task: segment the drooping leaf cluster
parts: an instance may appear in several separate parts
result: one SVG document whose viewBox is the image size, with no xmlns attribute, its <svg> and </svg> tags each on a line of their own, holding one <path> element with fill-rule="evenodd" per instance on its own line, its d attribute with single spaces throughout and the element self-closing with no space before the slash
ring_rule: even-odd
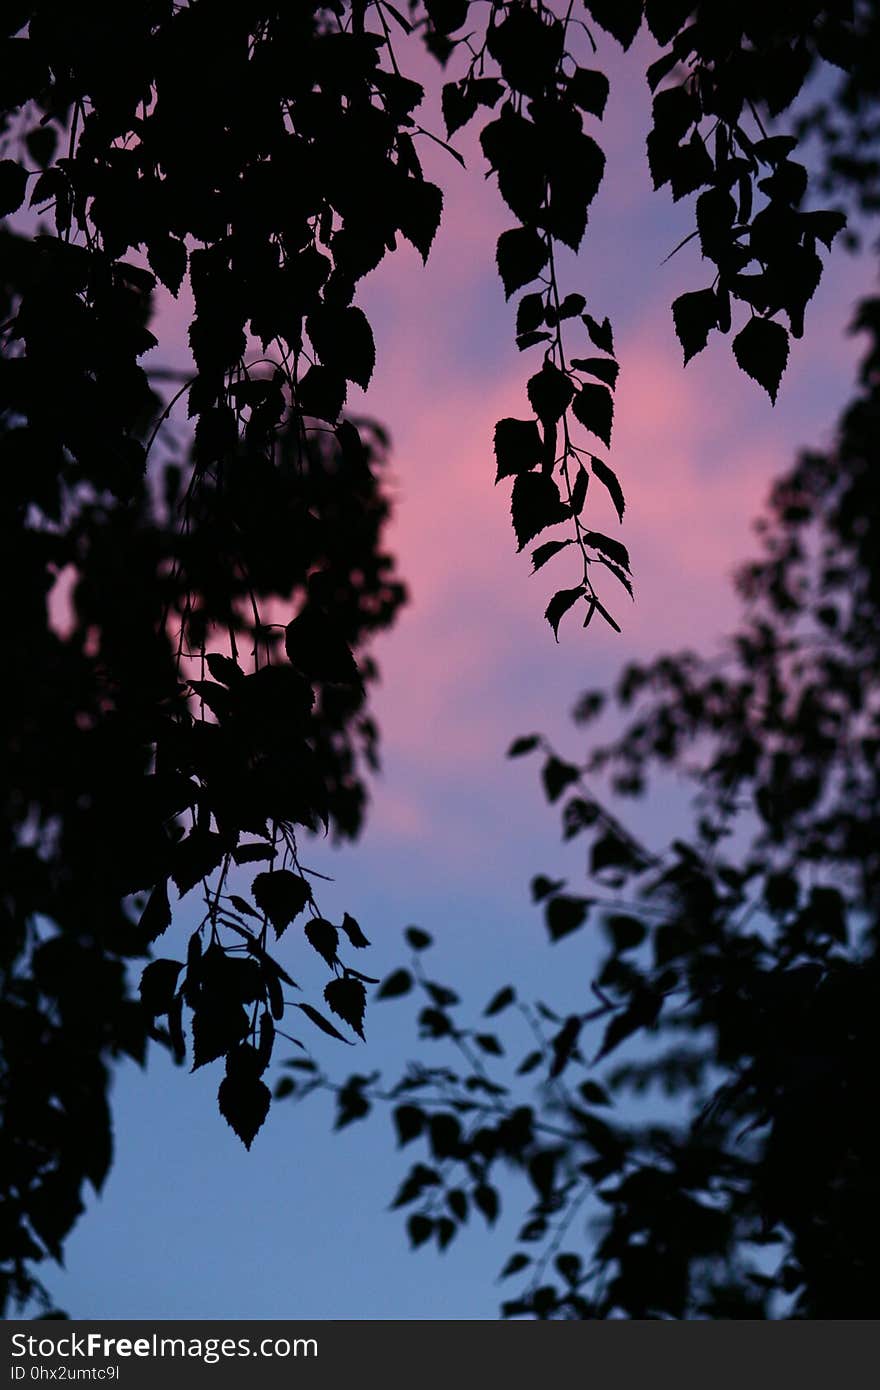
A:
<svg viewBox="0 0 880 1390">
<path fill-rule="evenodd" d="M 500 194 L 517 223 L 499 236 L 495 258 L 507 298 L 525 288 L 516 309 L 516 342 L 521 351 L 540 347 L 542 365 L 528 377 L 526 390 L 531 418 L 503 418 L 495 427 L 496 482 L 512 477 L 511 513 L 519 550 L 550 529 L 566 522 L 570 535 L 541 543 L 531 555 L 535 571 L 572 544 L 580 552 L 580 582 L 555 594 L 545 613 L 556 636 L 562 616 L 582 599 L 586 625 L 597 611 L 616 626 L 597 594 L 589 573 L 593 562 L 608 568 L 631 594 L 628 554 L 621 543 L 590 528 L 583 519 L 589 481 L 595 477 L 610 493 L 620 520 L 624 509 L 623 492 L 611 467 L 594 453 L 599 443 L 576 445 L 572 432 L 578 427 L 607 448 L 610 444 L 617 373 L 610 322 L 593 317 L 582 293 L 561 291 L 557 268 L 559 246 L 578 251 L 584 238 L 589 209 L 602 181 L 606 158 L 590 130 L 602 116 L 610 87 L 605 73 L 584 63 L 575 40 L 581 26 L 570 10 L 564 20 L 545 4 L 494 4 L 479 40 L 447 37 L 450 64 L 459 44 L 468 53 L 464 74 L 443 86 L 443 109 L 450 138 L 485 106 L 492 113 L 479 135 L 482 151 L 497 179 Z M 562 335 L 573 327 L 578 333 L 574 348 Z M 466 15 L 469 30 L 475 13 Z"/>
<path fill-rule="evenodd" d="M 563 616 L 578 605 L 586 626 L 597 612 L 618 631 L 618 624 L 597 593 L 593 578 L 607 570 L 632 594 L 629 555 L 622 543 L 592 528 L 583 520 L 589 482 L 599 480 L 622 520 L 625 500 L 617 476 L 592 441 L 610 447 L 617 368 L 610 322 L 589 312 L 584 294 L 560 290 L 558 248 L 579 250 L 606 162 L 592 131 L 603 115 L 609 91 L 608 77 L 587 60 L 601 30 L 628 49 L 644 21 L 661 51 L 646 73 L 655 101 L 646 152 L 655 187 L 670 186 L 674 199 L 697 193 L 695 239 L 715 271 L 711 286 L 682 294 L 673 305 L 674 326 L 687 361 L 706 346 L 712 331 L 731 332 L 738 305 L 747 311 L 732 340 L 735 361 L 775 399 L 789 355 L 789 336 L 802 336 L 805 307 L 817 288 L 823 267 L 816 245 L 828 248 L 847 221 L 841 210 L 806 210 L 807 168 L 792 157 L 798 141 L 788 134 L 768 135 L 765 124 L 786 112 L 821 61 L 864 74 L 863 21 L 852 6 L 670 3 L 590 4 L 558 10 L 538 0 L 492 4 L 483 30 L 475 6 L 428 7 L 427 45 L 450 67 L 465 54 L 465 73 L 443 86 L 443 109 L 450 138 L 485 108 L 491 113 L 479 141 L 517 225 L 500 235 L 496 260 L 507 298 L 525 288 L 515 313 L 518 348 L 540 348 L 543 362 L 526 384 L 533 418 L 505 418 L 495 427 L 496 481 L 512 476 L 512 521 L 520 550 L 548 529 L 567 524 L 568 536 L 545 541 L 532 552 L 535 571 L 573 544 L 580 557 L 580 581 L 555 593 L 545 613 L 556 637 Z"/>
</svg>

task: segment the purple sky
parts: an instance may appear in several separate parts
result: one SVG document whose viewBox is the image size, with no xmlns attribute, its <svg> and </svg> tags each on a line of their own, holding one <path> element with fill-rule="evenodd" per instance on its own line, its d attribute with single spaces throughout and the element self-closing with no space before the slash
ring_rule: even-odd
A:
<svg viewBox="0 0 880 1390">
<path fill-rule="evenodd" d="M 622 536 L 634 561 L 637 603 L 605 589 L 624 632 L 563 622 L 557 647 L 542 612 L 553 590 L 575 582 L 564 555 L 532 579 L 527 557 L 515 554 L 507 482 L 493 488 L 492 427 L 500 415 L 526 416 L 525 383 L 541 356 L 516 353 L 512 305 L 507 306 L 493 265 L 496 234 L 512 223 L 471 139 L 460 140 L 469 172 L 424 142 L 425 166 L 447 189 L 446 215 L 427 268 L 406 246 L 375 273 L 359 298 L 377 332 L 378 367 L 362 408 L 391 426 L 396 503 L 391 542 L 413 597 L 394 632 L 375 642 L 384 680 L 374 701 L 383 732 L 384 773 L 376 785 L 368 829 L 359 845 L 338 853 L 316 843 L 308 862 L 337 879 L 320 900 L 326 916 L 352 910 L 375 945 L 365 969 L 378 976 L 401 960 L 401 928 L 416 921 L 436 934 L 434 975 L 464 988 L 476 1007 L 508 979 L 567 1008 L 579 1004 L 590 977 L 591 945 L 586 931 L 551 949 L 526 887 L 536 871 L 582 875 L 581 852 L 561 848 L 555 818 L 542 805 L 533 764 L 506 762 L 503 752 L 516 734 L 543 729 L 574 757 L 581 746 L 567 714 L 579 690 L 607 682 L 625 661 L 667 647 L 716 643 L 736 618 L 729 574 L 750 549 L 750 525 L 772 477 L 802 444 L 824 443 L 848 389 L 857 346 L 843 335 L 856 297 L 867 288 L 864 265 L 836 253 L 807 316 L 806 338 L 794 348 L 777 407 L 738 370 L 723 338 L 683 371 L 668 307 L 675 295 L 711 282 L 693 242 L 665 266 L 660 262 L 691 227 L 692 199 L 673 207 L 667 191 L 652 193 L 643 151 L 651 101 L 642 76 L 653 46 L 642 38 L 625 59 L 609 40 L 598 57 L 612 75 L 612 98 L 598 136 L 608 156 L 608 170 L 579 259 L 566 258 L 563 288 L 583 292 L 594 315 L 612 317 L 621 373 L 612 453 L 629 504 L 624 528 L 594 488 L 589 505 L 594 526 Z M 65 1274 L 48 1279 L 60 1303 L 76 1317 L 494 1318 L 502 1291 L 491 1282 L 507 1255 L 516 1212 L 492 1240 L 476 1224 L 443 1255 L 409 1255 L 402 1220 L 384 1210 L 402 1173 L 385 1119 L 332 1136 L 329 1104 L 277 1105 L 248 1156 L 216 1112 L 217 1066 L 188 1077 L 157 1055 L 145 1076 L 126 1065 L 116 1084 L 117 1158 L 105 1192 L 74 1231 Z M 407 1055 L 415 1035 L 406 1003 L 384 1003 L 368 1009 L 367 1047 L 344 1049 L 317 1037 L 314 1052 L 343 1074 Z M 684 800 L 671 780 L 658 798 L 634 808 L 633 825 L 659 842 Z M 319 987 L 324 976 L 296 952 L 296 978 Z M 162 314 L 167 328 L 182 317 L 173 306 Z"/>
</svg>

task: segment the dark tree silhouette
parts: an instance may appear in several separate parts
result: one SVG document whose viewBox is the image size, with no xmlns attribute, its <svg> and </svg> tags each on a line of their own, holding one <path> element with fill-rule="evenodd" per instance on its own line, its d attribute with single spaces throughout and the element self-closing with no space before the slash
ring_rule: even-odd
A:
<svg viewBox="0 0 880 1390">
<path fill-rule="evenodd" d="M 623 516 L 622 485 L 597 448 L 610 445 L 618 364 L 605 310 L 559 284 L 557 248 L 579 248 L 605 163 L 594 135 L 609 89 L 590 52 L 601 30 L 628 47 L 644 19 L 662 51 L 647 73 L 656 98 L 647 154 L 655 184 L 696 198 L 696 232 L 713 283 L 677 299 L 672 316 L 687 362 L 715 331 L 732 332 L 735 361 L 775 398 L 789 351 L 844 213 L 801 208 L 808 178 L 789 135 L 767 135 L 762 121 L 786 111 L 823 60 L 846 69 L 846 100 L 804 119 L 830 143 L 871 109 L 874 6 L 593 2 L 558 10 L 540 0 L 411 0 L 406 13 L 379 0 L 296 4 L 84 0 L 8 4 L 0 40 L 0 214 L 15 219 L 3 234 L 2 557 L 11 611 L 6 813 L 2 832 L 4 939 L 0 1005 L 3 1295 L 21 1300 L 39 1291 L 30 1266 L 60 1248 L 80 1208 L 83 1183 L 101 1184 L 110 1160 L 106 1069 L 122 1051 L 142 1060 L 150 1036 L 199 1066 L 224 1058 L 219 1109 L 248 1147 L 266 1117 L 275 1026 L 296 1016 L 341 1037 L 327 1013 L 289 996 L 295 981 L 268 946 L 300 915 L 306 940 L 327 962 L 326 1009 L 360 1035 L 368 980 L 350 961 L 368 943 L 353 916 L 324 920 L 296 838 L 311 830 L 357 833 L 377 734 L 364 700 L 374 670 L 362 643 L 393 619 L 404 592 L 381 545 L 383 432 L 344 413 L 349 382 L 367 386 L 376 355 L 370 323 L 354 302 L 358 282 L 405 238 L 426 258 L 441 218 L 442 191 L 423 177 L 417 142 L 440 137 L 417 123 L 423 88 L 403 75 L 396 49 L 411 35 L 445 66 L 442 105 L 448 138 L 481 114 L 481 147 L 516 224 L 498 238 L 497 263 L 507 296 L 524 289 L 516 310 L 517 345 L 532 356 L 525 418 L 498 421 L 494 438 L 498 480 L 512 478 L 512 521 L 520 550 L 552 527 L 566 527 L 532 553 L 535 569 L 571 550 L 577 570 L 546 609 L 554 634 L 569 609 L 618 625 L 595 582 L 608 573 L 630 590 L 626 547 L 588 526 L 588 488 L 598 481 Z M 155 347 L 153 298 L 162 291 L 188 305 L 193 372 L 166 402 L 142 359 Z M 127 962 L 147 957 L 171 923 L 169 883 L 181 896 L 201 886 L 205 914 L 179 958 L 151 959 L 132 1000 Z M 624 1009 L 600 1003 L 634 1030 L 660 1018 L 663 991 L 619 961 L 606 985 L 633 995 Z M 641 852 L 606 826 L 595 868 L 631 872 Z M 547 906 L 556 936 L 579 924 L 580 900 L 551 891 Z M 634 740 L 617 751 L 633 780 L 653 749 Z M 228 892 L 233 865 L 256 864 L 249 897 Z M 835 165 L 830 175 L 854 177 L 867 207 L 873 170 Z M 554 1162 L 543 1158 L 539 1191 L 555 1201 Z M 183 448 L 174 408 L 185 401 L 193 444 Z M 569 777 L 558 758 L 545 778 L 550 791 Z M 490 1214 L 493 1190 L 483 1181 L 477 1203 Z M 442 998 L 430 1026 L 445 1031 Z"/>
<path fill-rule="evenodd" d="M 4 1298 L 39 1294 L 28 1264 L 60 1249 L 81 1205 L 82 1184 L 101 1186 L 111 1159 L 106 1068 L 123 1051 L 143 1062 L 150 1035 L 183 1057 L 186 1005 L 195 1067 L 225 1055 L 220 1111 L 249 1146 L 271 1099 L 262 1080 L 293 978 L 267 947 L 300 912 L 310 914 L 306 934 L 333 970 L 325 1001 L 357 1029 L 365 991 L 359 972 L 338 965 L 336 928 L 320 919 L 310 878 L 299 872 L 296 829 L 326 827 L 339 837 L 357 834 L 365 806 L 364 772 L 377 758 L 377 734 L 364 694 L 376 671 L 362 644 L 394 619 L 404 591 L 381 541 L 389 504 L 381 483 L 388 441 L 378 426 L 346 417 L 322 425 L 320 400 L 300 401 L 299 343 L 280 342 L 275 363 L 244 352 L 243 314 L 256 336 L 297 335 L 304 311 L 315 313 L 330 264 L 312 244 L 311 207 L 280 206 L 276 230 L 241 188 L 263 170 L 259 111 L 245 110 L 238 133 L 193 85 L 192 49 L 225 23 L 215 8 L 198 40 L 178 6 L 44 6 L 12 17 L 29 29 L 6 43 L 4 89 L 21 112 L 6 119 L 7 138 L 25 158 L 0 164 L 5 211 L 14 211 L 30 177 L 32 205 L 54 204 L 55 232 L 3 233 L 3 569 L 11 604 L 3 845 L 2 1149 Z M 157 280 L 177 293 L 188 264 L 197 313 L 190 333 L 197 370 L 183 385 L 195 423 L 193 451 L 183 449 L 139 359 L 155 342 L 147 326 Z M 202 884 L 205 915 L 182 960 L 154 959 L 131 998 L 128 962 L 145 958 L 171 922 L 169 883 L 182 895 Z M 252 903 L 229 895 L 229 870 L 253 863 Z M 117 43 L 155 64 L 155 70 L 120 67 Z M 217 136 L 229 150 L 215 170 L 198 153 Z M 341 924 L 352 949 L 367 945 L 353 916 Z M 363 355 L 341 365 L 356 378 L 370 371 Z M 325 1030 L 334 1026 L 307 1002 L 297 1007 Z M 137 115 L 154 84 L 149 131 Z M 285 262 L 311 264 L 309 286 Z M 196 129 L 178 126 L 192 100 Z M 123 137 L 134 129 L 139 137 L 136 157 Z"/>
</svg>

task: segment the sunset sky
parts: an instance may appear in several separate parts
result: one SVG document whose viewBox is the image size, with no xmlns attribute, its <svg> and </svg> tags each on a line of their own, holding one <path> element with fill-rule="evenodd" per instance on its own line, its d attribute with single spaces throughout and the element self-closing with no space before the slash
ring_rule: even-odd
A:
<svg viewBox="0 0 880 1390">
<path fill-rule="evenodd" d="M 542 803 L 534 763 L 503 758 L 513 736 L 541 729 L 576 759 L 584 746 L 568 715 L 578 691 L 608 682 L 625 661 L 671 647 L 715 645 L 736 617 L 729 575 L 750 550 L 750 526 L 772 479 L 802 444 L 824 444 L 850 387 L 858 343 L 844 334 L 857 296 L 872 287 L 864 263 L 837 250 L 807 315 L 806 337 L 794 347 L 777 406 L 735 366 L 728 339 L 718 338 L 684 371 L 668 305 L 678 294 L 711 283 L 694 242 L 660 265 L 692 225 L 692 199 L 673 206 L 668 190 L 652 193 L 643 148 L 651 104 L 643 73 L 655 52 L 644 35 L 625 58 L 609 39 L 597 58 L 612 77 L 612 97 L 598 137 L 609 161 L 580 257 L 564 259 L 563 288 L 583 292 L 595 317 L 611 316 L 621 371 L 611 456 L 628 498 L 624 528 L 595 487 L 587 504 L 596 527 L 623 538 L 637 575 L 635 605 L 609 579 L 602 593 L 624 630 L 562 622 L 558 647 L 542 614 L 552 592 L 576 580 L 565 554 L 533 578 L 526 554 L 517 555 L 509 515 L 509 482 L 493 487 L 492 429 L 499 416 L 528 414 L 524 383 L 540 362 L 540 348 L 521 356 L 513 343 L 513 317 L 494 267 L 495 238 L 512 223 L 470 135 L 458 141 L 469 171 L 424 141 L 425 170 L 446 189 L 445 217 L 427 267 L 406 245 L 370 278 L 359 297 L 376 333 L 378 364 L 369 392 L 350 404 L 387 423 L 392 433 L 395 515 L 389 541 L 413 596 L 394 631 L 374 644 L 383 679 L 374 701 L 383 737 L 383 768 L 362 842 L 339 853 L 318 841 L 306 862 L 336 879 L 320 900 L 326 917 L 352 911 L 373 943 L 366 971 L 380 976 L 402 961 L 402 928 L 414 921 L 436 935 L 431 974 L 460 988 L 476 1012 L 501 984 L 574 1008 L 590 982 L 589 928 L 551 948 L 527 889 L 535 872 L 582 877 L 582 850 L 561 847 L 556 818 Z M 145 1074 L 126 1063 L 115 1081 L 117 1155 L 103 1198 L 94 1202 L 69 1241 L 66 1272 L 46 1272 L 57 1302 L 77 1318 L 492 1318 L 504 1292 L 494 1282 L 521 1213 L 515 1202 L 491 1239 L 478 1217 L 441 1258 L 427 1249 L 410 1255 L 401 1214 L 385 1211 L 412 1151 L 396 1160 L 387 1115 L 333 1136 L 330 1100 L 276 1105 L 248 1155 L 216 1111 L 219 1063 L 190 1076 L 157 1054 Z M 313 1050 L 342 1077 L 416 1054 L 412 1008 L 397 1001 L 369 1006 L 366 1047 L 346 1049 L 319 1036 Z M 661 797 L 632 808 L 631 823 L 658 844 L 684 806 L 682 789 L 669 784 Z M 295 977 L 319 989 L 324 975 L 298 954 Z M 162 334 L 183 317 L 172 304 L 161 311 Z M 441 128 L 428 102 L 423 123 Z"/>
</svg>

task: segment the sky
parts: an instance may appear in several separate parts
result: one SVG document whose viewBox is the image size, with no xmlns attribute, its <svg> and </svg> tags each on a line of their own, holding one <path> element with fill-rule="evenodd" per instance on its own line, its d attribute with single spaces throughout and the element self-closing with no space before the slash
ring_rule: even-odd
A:
<svg viewBox="0 0 880 1390">
<path fill-rule="evenodd" d="M 673 206 L 668 190 L 652 191 L 643 150 L 651 103 L 643 74 L 655 51 L 644 34 L 625 58 L 609 39 L 597 57 L 612 77 L 612 94 L 599 137 L 609 165 L 580 255 L 564 259 L 563 290 L 583 292 L 595 318 L 611 317 L 621 369 L 611 459 L 628 497 L 625 525 L 591 492 L 594 525 L 626 541 L 636 573 L 636 600 L 608 594 L 624 633 L 563 622 L 558 646 L 542 614 L 553 589 L 570 585 L 565 556 L 532 578 L 526 554 L 517 555 L 509 514 L 509 482 L 493 487 L 492 430 L 498 417 L 528 414 L 524 385 L 541 358 L 516 352 L 512 317 L 494 267 L 494 240 L 511 222 L 471 136 L 458 140 L 469 170 L 424 141 L 425 170 L 446 188 L 445 216 L 427 265 L 406 245 L 372 274 L 359 297 L 377 336 L 377 370 L 368 392 L 350 403 L 390 426 L 395 512 L 388 539 L 412 596 L 395 629 L 374 642 L 383 679 L 373 701 L 382 732 L 383 770 L 373 789 L 367 828 L 358 845 L 337 851 L 318 841 L 308 862 L 334 879 L 320 899 L 326 917 L 352 911 L 373 943 L 367 971 L 379 977 L 404 960 L 401 931 L 413 921 L 435 934 L 432 975 L 455 985 L 476 1010 L 507 981 L 566 1010 L 578 1007 L 589 984 L 592 947 L 586 930 L 551 947 L 527 888 L 538 871 L 583 880 L 582 852 L 560 844 L 557 818 L 542 803 L 535 764 L 503 757 L 515 735 L 542 730 L 577 760 L 586 747 L 568 714 L 579 691 L 611 682 L 623 664 L 666 648 L 715 647 L 736 618 L 730 573 L 754 549 L 750 528 L 771 480 L 800 446 L 825 444 L 850 386 L 858 345 L 844 334 L 857 296 L 870 288 L 864 264 L 837 251 L 807 314 L 806 337 L 794 347 L 777 406 L 735 366 L 727 339 L 718 339 L 684 371 L 668 305 L 678 294 L 711 282 L 694 243 L 662 263 L 692 225 L 692 199 Z M 475 1222 L 444 1253 L 409 1251 L 401 1215 L 386 1210 L 412 1151 L 396 1157 L 387 1115 L 333 1135 L 330 1098 L 276 1105 L 248 1155 L 216 1111 L 219 1063 L 190 1076 L 157 1053 L 145 1073 L 124 1063 L 114 1081 L 116 1155 L 110 1178 L 69 1239 L 65 1271 L 45 1271 L 55 1299 L 75 1318 L 485 1319 L 495 1317 L 503 1291 L 495 1282 L 518 1224 L 515 1199 L 491 1237 Z M 367 1044 L 349 1050 L 318 1037 L 314 1055 L 340 1075 L 398 1064 L 417 1052 L 412 1008 L 396 1000 L 368 1006 Z M 672 781 L 627 812 L 630 825 L 657 845 L 685 810 L 684 789 Z M 159 317 L 164 358 L 183 313 L 169 303 Z M 295 977 L 320 989 L 324 975 L 297 954 Z M 424 124 L 440 130 L 435 106 L 426 101 Z M 182 903 L 178 939 L 197 910 Z M 160 949 L 174 955 L 171 933 Z"/>
</svg>

